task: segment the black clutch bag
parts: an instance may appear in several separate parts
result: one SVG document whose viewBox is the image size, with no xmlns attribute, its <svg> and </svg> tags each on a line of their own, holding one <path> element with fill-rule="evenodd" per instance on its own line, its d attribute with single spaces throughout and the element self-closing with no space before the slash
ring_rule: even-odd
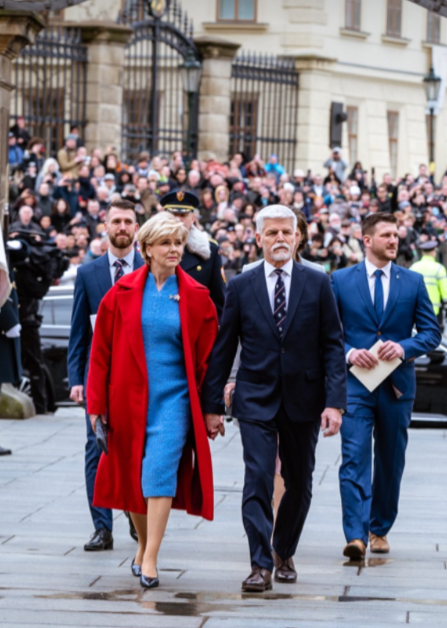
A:
<svg viewBox="0 0 447 628">
<path fill-rule="evenodd" d="M 99 416 L 96 422 L 96 438 L 97 444 L 99 449 L 107 455 L 108 453 L 108 425 L 103 423 Z"/>
</svg>

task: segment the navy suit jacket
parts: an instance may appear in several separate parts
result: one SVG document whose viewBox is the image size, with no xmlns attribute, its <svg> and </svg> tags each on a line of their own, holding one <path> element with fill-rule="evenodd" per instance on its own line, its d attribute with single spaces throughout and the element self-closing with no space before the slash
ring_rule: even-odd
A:
<svg viewBox="0 0 447 628">
<path fill-rule="evenodd" d="M 87 372 L 92 335 L 90 316 L 97 314 L 101 300 L 112 286 L 108 256 L 107 252 L 99 258 L 78 268 L 75 284 L 74 297 L 68 353 L 68 372 L 69 386 L 84 385 Z M 135 250 L 134 265 L 133 271 L 144 265 L 144 261 L 139 253 Z"/>
<path fill-rule="evenodd" d="M 399 343 L 405 351 L 405 360 L 390 376 L 391 383 L 402 395 L 401 400 L 414 400 L 416 389 L 414 359 L 437 348 L 441 340 L 441 332 L 423 280 L 423 276 L 415 272 L 392 264 L 390 282 L 390 290 L 386 308 L 381 322 L 377 317 L 370 294 L 365 264 L 363 261 L 358 265 L 337 271 L 332 274 L 333 287 L 344 331 L 346 353 L 351 349 L 369 349 L 380 339 L 384 341 L 390 340 Z M 355 376 L 348 373 L 348 397 L 364 397 L 371 394 Z M 417 335 L 412 336 L 413 326 L 417 328 Z"/>
<path fill-rule="evenodd" d="M 232 279 L 228 284 L 220 330 L 211 356 L 210 363 L 202 389 L 202 406 L 204 412 L 220 414 L 224 413 L 223 390 L 229 376 L 240 339 L 241 345 L 241 364 L 237 374 L 232 413 L 239 419 L 248 421 L 273 420 L 282 405 L 291 421 L 305 421 L 318 419 L 325 407 L 346 408 L 346 366 L 342 331 L 329 279 L 324 273 L 318 272 L 294 262 L 293 266 L 287 316 L 282 339 L 277 331 L 268 295 L 263 263 Z"/>
</svg>

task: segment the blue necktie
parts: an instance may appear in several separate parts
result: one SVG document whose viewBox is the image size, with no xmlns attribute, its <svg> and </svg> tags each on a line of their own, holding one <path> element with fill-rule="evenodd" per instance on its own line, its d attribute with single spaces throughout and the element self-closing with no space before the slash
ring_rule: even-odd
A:
<svg viewBox="0 0 447 628">
<path fill-rule="evenodd" d="M 275 286 L 274 303 L 274 310 L 273 314 L 278 331 L 282 340 L 284 325 L 286 318 L 286 301 L 285 288 L 284 283 L 282 277 L 282 269 L 276 269 L 275 272 L 278 278 Z"/>
<path fill-rule="evenodd" d="M 376 278 L 375 284 L 374 303 L 374 307 L 380 324 L 383 316 L 384 310 L 384 297 L 382 281 L 382 275 L 384 274 L 382 270 L 375 270 L 374 274 Z"/>
</svg>

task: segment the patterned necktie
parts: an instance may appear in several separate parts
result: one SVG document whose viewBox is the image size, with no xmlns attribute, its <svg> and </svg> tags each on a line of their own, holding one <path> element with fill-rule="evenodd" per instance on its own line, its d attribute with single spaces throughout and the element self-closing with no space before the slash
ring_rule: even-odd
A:
<svg viewBox="0 0 447 628">
<path fill-rule="evenodd" d="M 114 284 L 122 277 L 124 276 L 124 265 L 127 265 L 127 261 L 118 259 L 114 262 L 115 269 L 116 267 L 114 278 Z"/>
<path fill-rule="evenodd" d="M 282 277 L 282 269 L 276 269 L 275 272 L 278 276 L 277 281 L 275 286 L 274 305 L 274 310 L 273 314 L 277 328 L 282 340 L 284 325 L 286 318 L 286 299 L 285 286 Z"/>
<path fill-rule="evenodd" d="M 384 297 L 382 281 L 382 275 L 384 274 L 382 270 L 375 270 L 374 274 L 376 278 L 375 284 L 374 301 L 374 307 L 380 324 L 383 316 L 384 310 Z"/>
</svg>

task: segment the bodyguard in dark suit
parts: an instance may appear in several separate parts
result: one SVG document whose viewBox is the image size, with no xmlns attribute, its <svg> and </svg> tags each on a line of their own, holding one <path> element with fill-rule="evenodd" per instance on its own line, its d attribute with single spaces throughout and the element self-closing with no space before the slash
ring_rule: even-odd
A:
<svg viewBox="0 0 447 628">
<path fill-rule="evenodd" d="M 207 287 L 210 292 L 210 296 L 215 305 L 219 319 L 221 318 L 225 297 L 225 277 L 217 243 L 210 241 L 207 234 L 201 231 L 194 225 L 195 215 L 194 211 L 199 205 L 199 198 L 192 193 L 181 190 L 176 190 L 163 196 L 160 201 L 161 205 L 168 211 L 181 219 L 189 231 L 188 239 L 184 251 L 180 267 L 199 283 Z"/>
<path fill-rule="evenodd" d="M 374 368 L 379 362 L 368 350 L 380 340 L 384 342 L 378 353 L 379 360 L 390 361 L 399 357 L 401 365 L 371 393 L 352 373 L 348 373 L 348 405 L 341 430 L 342 444 L 342 464 L 340 468 L 340 484 L 343 512 L 343 525 L 347 543 L 343 555 L 352 558 L 363 558 L 369 540 L 371 552 L 386 553 L 390 550 L 387 536 L 397 516 L 400 486 L 404 468 L 408 432 L 416 389 L 414 359 L 437 348 L 441 340 L 441 333 L 421 275 L 393 264 L 398 248 L 398 234 L 395 215 L 377 213 L 366 218 L 362 226 L 366 258 L 361 264 L 335 272 L 332 276 L 334 291 L 344 331 L 347 364 L 367 369 Z M 374 470 L 372 478 L 372 437 L 374 433 Z M 414 326 L 418 333 L 413 336 Z"/>
<path fill-rule="evenodd" d="M 249 543 L 252 571 L 242 585 L 243 591 L 264 591 L 270 589 L 273 564 L 271 541 L 273 523 L 272 500 L 276 457 L 278 444 L 286 490 L 279 508 L 273 538 L 276 571 L 275 580 L 282 582 L 295 582 L 296 576 L 293 559 L 310 505 L 316 445 L 320 426 L 328 437 L 339 431 L 341 414 L 346 405 L 346 370 L 342 332 L 328 276 L 298 264 L 291 259 L 297 243 L 296 217 L 290 209 L 276 205 L 260 211 L 257 220 L 257 240 L 264 253 L 265 262 L 229 281 L 220 329 L 202 390 L 202 403 L 209 436 L 213 438 L 225 431 L 219 415 L 224 413 L 223 393 L 240 340 L 242 349 L 233 402 L 233 414 L 239 418 L 245 464 L 245 481 L 242 506 L 243 520 Z"/>
<path fill-rule="evenodd" d="M 68 352 L 68 376 L 71 389 L 70 397 L 78 403 L 83 403 L 92 337 L 91 315 L 96 315 L 102 298 L 119 278 L 141 267 L 145 263 L 134 247 L 135 234 L 138 228 L 134 204 L 129 201 L 120 199 L 111 203 L 106 216 L 106 229 L 110 242 L 110 248 L 106 254 L 78 269 L 75 285 L 73 310 Z M 85 454 L 85 468 L 87 495 L 95 532 L 90 540 L 83 548 L 88 551 L 93 551 L 113 548 L 112 525 L 112 510 L 93 507 L 94 486 L 100 454 L 88 415 L 86 415 L 87 439 Z"/>
</svg>

